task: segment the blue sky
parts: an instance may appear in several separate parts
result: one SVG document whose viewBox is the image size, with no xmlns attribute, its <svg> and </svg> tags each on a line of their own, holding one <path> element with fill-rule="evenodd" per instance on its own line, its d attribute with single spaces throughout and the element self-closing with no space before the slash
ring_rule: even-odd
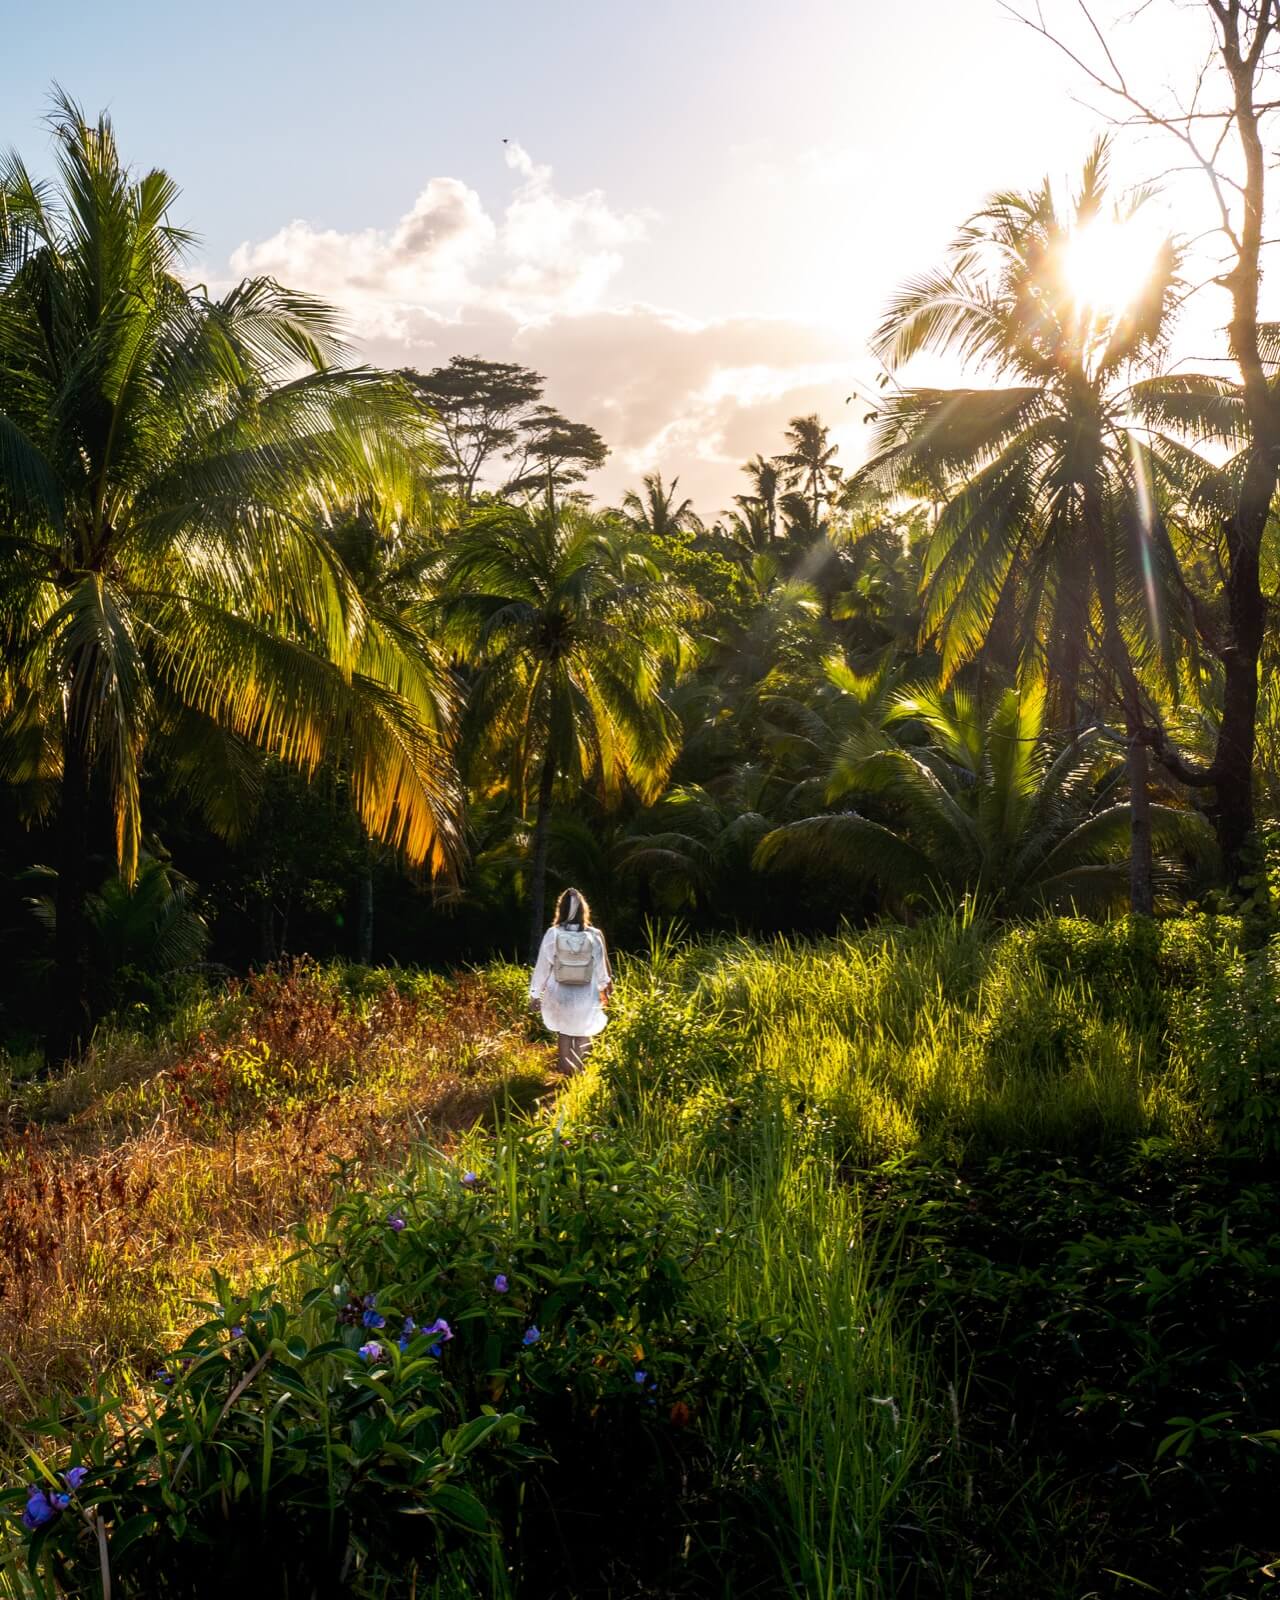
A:
<svg viewBox="0 0 1280 1600">
<path fill-rule="evenodd" d="M 611 496 L 652 465 L 676 473 L 710 513 L 736 492 L 736 462 L 774 447 L 786 416 L 817 407 L 835 423 L 851 460 L 861 449 L 860 425 L 843 396 L 874 379 L 865 339 L 887 294 L 906 276 L 932 264 L 954 228 L 989 190 L 1075 170 L 1100 116 L 1070 98 L 1083 87 L 1067 63 L 1007 18 L 996 0 L 792 0 L 785 6 L 760 0 L 546 0 L 460 5 L 371 0 L 359 7 L 322 0 L 225 0 L 215 8 L 65 0 L 9 19 L 0 71 L 0 139 L 43 166 L 47 148 L 41 117 L 54 78 L 91 112 L 109 107 L 127 158 L 168 168 L 184 189 L 177 216 L 202 236 L 192 270 L 214 282 L 264 270 L 342 304 L 361 353 L 389 363 L 431 366 L 457 349 L 527 361 L 548 375 L 548 397 L 572 415 L 597 423 L 615 448 L 599 489 Z M 1071 0 L 1045 0 L 1049 18 L 1071 25 Z M 1132 176 L 1154 166 L 1150 152 L 1133 153 Z"/>
</svg>

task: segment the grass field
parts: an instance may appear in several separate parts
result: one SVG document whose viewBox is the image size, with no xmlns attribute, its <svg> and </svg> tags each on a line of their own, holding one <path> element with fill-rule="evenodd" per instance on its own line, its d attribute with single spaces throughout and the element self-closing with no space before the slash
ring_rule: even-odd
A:
<svg viewBox="0 0 1280 1600">
<path fill-rule="evenodd" d="M 11 1356 L 10 1423 L 43 1414 L 9 1500 L 20 1513 L 32 1473 L 89 1469 L 74 1501 L 30 1541 L 13 1519 L 4 1573 L 9 1593 L 138 1594 L 194 1594 L 247 1580 L 284 1592 L 372 1594 L 931 1596 L 1250 1595 L 1270 1592 L 1280 1354 L 1271 1311 L 1280 1276 L 1271 1140 L 1270 953 L 1242 956 L 1235 924 L 1209 919 L 1103 927 L 1063 920 L 1000 932 L 960 917 L 803 947 L 663 944 L 621 965 L 616 1011 L 585 1075 L 537 1106 L 549 1059 L 522 1016 L 523 973 L 506 968 L 452 980 L 301 966 L 186 1005 L 158 1035 L 107 1037 L 80 1073 L 56 1085 L 16 1082 L 3 1158 L 2 1311 Z M 63 1397 L 76 1388 L 94 1396 L 78 1419 Z"/>
<path fill-rule="evenodd" d="M 467 1127 L 505 1097 L 524 1104 L 545 1086 L 545 1053 L 531 1045 L 509 983 L 476 975 L 451 984 L 404 974 L 339 971 L 301 962 L 214 994 L 196 993 L 157 1033 L 105 1029 L 84 1063 L 65 1077 L 43 1082 L 26 1062 L 14 1063 L 7 1086 L 8 1126 L 0 1147 L 0 1340 L 7 1355 L 0 1396 L 11 1410 L 20 1385 L 34 1392 L 126 1371 L 145 1371 L 191 1322 L 191 1298 L 206 1291 L 212 1266 L 238 1278 L 273 1277 L 295 1249 L 294 1229 L 328 1209 L 340 1194 L 396 1166 L 415 1145 Z"/>
</svg>

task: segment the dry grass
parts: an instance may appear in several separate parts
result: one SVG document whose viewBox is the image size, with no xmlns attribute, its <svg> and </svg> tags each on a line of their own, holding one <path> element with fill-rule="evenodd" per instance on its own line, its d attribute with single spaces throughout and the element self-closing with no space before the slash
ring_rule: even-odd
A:
<svg viewBox="0 0 1280 1600">
<path fill-rule="evenodd" d="M 192 1319 L 191 1298 L 205 1297 L 212 1266 L 241 1281 L 274 1276 L 291 1255 L 298 1225 L 327 1210 L 343 1189 L 399 1162 L 413 1144 L 470 1126 L 501 1098 L 531 1099 L 546 1082 L 547 1052 L 528 1041 L 521 1013 L 498 977 L 468 974 L 449 984 L 391 973 L 363 974 L 355 987 L 339 973 L 301 962 L 241 983 L 184 1018 L 169 1039 L 148 1045 L 135 1038 L 108 1039 L 67 1079 L 18 1092 L 0 1141 L 0 1343 L 12 1366 L 0 1376 L 0 1406 L 27 1405 L 21 1388 L 37 1393 L 154 1361 Z"/>
</svg>

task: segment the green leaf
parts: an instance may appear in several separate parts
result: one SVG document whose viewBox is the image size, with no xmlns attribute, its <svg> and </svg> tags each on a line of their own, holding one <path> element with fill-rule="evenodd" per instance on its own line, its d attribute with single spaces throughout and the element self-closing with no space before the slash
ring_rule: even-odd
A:
<svg viewBox="0 0 1280 1600">
<path fill-rule="evenodd" d="M 432 1491 L 431 1506 L 450 1520 L 476 1533 L 485 1533 L 489 1527 L 489 1516 L 483 1504 L 469 1492 L 448 1483 L 439 1485 Z"/>
</svg>

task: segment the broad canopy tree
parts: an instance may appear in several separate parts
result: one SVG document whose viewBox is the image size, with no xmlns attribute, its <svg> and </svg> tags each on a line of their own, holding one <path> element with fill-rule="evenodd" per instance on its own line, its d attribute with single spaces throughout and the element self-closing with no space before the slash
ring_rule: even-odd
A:
<svg viewBox="0 0 1280 1600">
<path fill-rule="evenodd" d="M 591 425 L 570 421 L 542 400 L 546 380 L 539 374 L 518 364 L 458 355 L 446 365 L 424 374 L 407 369 L 402 375 L 437 428 L 446 460 L 438 480 L 454 489 L 465 511 L 471 507 L 485 481 L 505 496 L 544 495 L 553 503 L 556 493 L 574 485 L 605 460 L 609 449 Z"/>
</svg>

